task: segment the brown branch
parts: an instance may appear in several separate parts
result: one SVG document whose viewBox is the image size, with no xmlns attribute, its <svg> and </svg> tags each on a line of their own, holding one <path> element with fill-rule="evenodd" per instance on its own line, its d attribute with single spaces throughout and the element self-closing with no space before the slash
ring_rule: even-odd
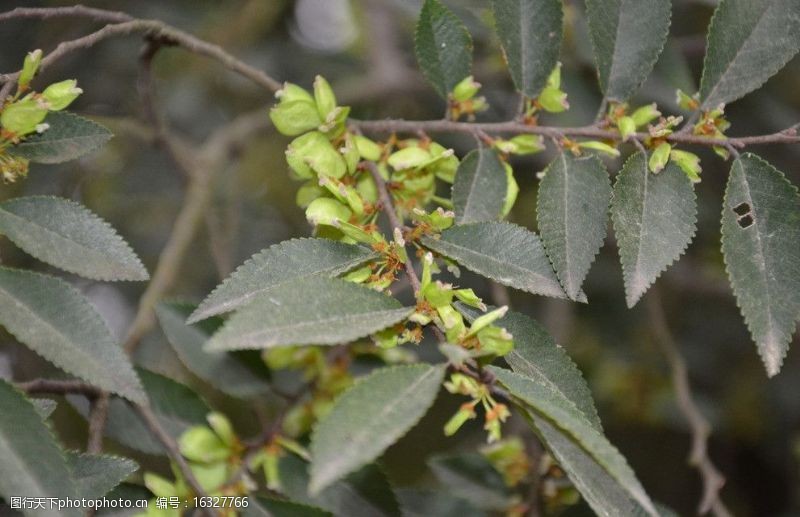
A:
<svg viewBox="0 0 800 517">
<path fill-rule="evenodd" d="M 98 388 L 85 382 L 74 380 L 63 380 L 35 379 L 35 380 L 18 383 L 16 384 L 17 388 L 29 394 L 53 394 L 57 395 L 76 394 L 81 394 L 93 399 L 98 396 L 103 392 Z"/>
<path fill-rule="evenodd" d="M 93 454 L 98 454 L 102 452 L 102 445 L 108 413 L 110 400 L 110 395 L 107 393 L 103 393 L 90 401 L 90 410 L 88 420 L 88 429 L 87 452 Z"/>
<path fill-rule="evenodd" d="M 689 463 L 699 471 L 703 482 L 703 495 L 698 508 L 698 514 L 704 514 L 710 511 L 717 516 L 726 517 L 732 515 L 720 497 L 720 492 L 726 480 L 708 456 L 708 442 L 711 431 L 711 425 L 696 405 L 691 390 L 687 365 L 667 324 L 666 318 L 657 289 L 652 287 L 651 292 L 646 299 L 649 320 L 656 339 L 671 368 L 676 400 L 680 411 L 686 420 L 691 430 L 692 444 Z"/>
</svg>

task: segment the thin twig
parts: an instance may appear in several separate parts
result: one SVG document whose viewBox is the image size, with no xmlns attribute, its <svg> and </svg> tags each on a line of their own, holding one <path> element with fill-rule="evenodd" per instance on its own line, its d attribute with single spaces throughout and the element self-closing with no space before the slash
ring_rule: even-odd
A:
<svg viewBox="0 0 800 517">
<path fill-rule="evenodd" d="M 62 380 L 37 379 L 29 381 L 23 382 L 16 384 L 17 388 L 29 394 L 53 394 L 57 395 L 76 394 L 80 394 L 92 398 L 99 396 L 103 392 L 98 388 L 90 384 L 75 380 Z"/>
<path fill-rule="evenodd" d="M 703 495 L 698 508 L 698 514 L 704 514 L 710 511 L 716 516 L 727 517 L 731 514 L 720 497 L 720 492 L 725 482 L 725 478 L 713 463 L 708 454 L 708 442 L 711 431 L 710 424 L 695 403 L 690 384 L 687 365 L 669 328 L 657 289 L 652 287 L 646 301 L 650 323 L 656 339 L 671 368 L 673 385 L 675 390 L 676 401 L 681 412 L 690 427 L 692 436 L 692 447 L 688 462 L 699 471 L 703 482 Z"/>
<path fill-rule="evenodd" d="M 87 453 L 98 454 L 102 452 L 102 445 L 108 413 L 110 400 L 110 395 L 107 393 L 103 393 L 91 400 L 88 424 Z"/>
</svg>

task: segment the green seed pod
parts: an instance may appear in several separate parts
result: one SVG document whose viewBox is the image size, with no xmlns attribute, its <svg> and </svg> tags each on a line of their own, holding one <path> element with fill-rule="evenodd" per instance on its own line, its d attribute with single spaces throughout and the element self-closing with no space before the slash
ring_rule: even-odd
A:
<svg viewBox="0 0 800 517">
<path fill-rule="evenodd" d="M 676 102 L 678 106 L 685 110 L 690 111 L 694 111 L 699 107 L 699 103 L 696 97 L 690 96 L 681 90 L 679 88 L 676 92 Z"/>
<path fill-rule="evenodd" d="M 671 145 L 665 142 L 663 142 L 657 146 L 655 150 L 653 150 L 649 159 L 648 165 L 651 172 L 656 173 L 660 172 L 666 165 L 668 163 L 671 149 Z"/>
<path fill-rule="evenodd" d="M 336 227 L 343 233 L 354 240 L 361 243 L 370 244 L 375 243 L 377 240 L 373 234 L 369 233 L 360 227 L 341 220 L 337 222 Z"/>
<path fill-rule="evenodd" d="M 414 146 L 410 146 L 395 152 L 390 155 L 387 163 L 397 171 L 415 168 L 425 164 L 430 161 L 432 157 L 429 152 L 419 147 Z"/>
<path fill-rule="evenodd" d="M 325 195 L 327 191 L 317 183 L 314 179 L 303 184 L 298 190 L 296 196 L 296 204 L 302 208 L 306 208 L 313 200 Z"/>
<path fill-rule="evenodd" d="M 317 75 L 313 84 L 315 104 L 320 117 L 324 120 L 326 120 L 329 114 L 337 107 L 337 103 L 335 95 L 329 83 L 324 77 Z"/>
<path fill-rule="evenodd" d="M 48 109 L 34 99 L 24 99 L 5 107 L 0 116 L 0 123 L 6 130 L 16 134 L 17 136 L 22 137 L 36 131 L 38 125 L 42 123 L 47 115 Z"/>
<path fill-rule="evenodd" d="M 292 83 L 286 82 L 281 89 L 276 92 L 275 96 L 281 103 L 295 101 L 305 101 L 311 103 L 315 103 L 314 97 L 305 89 Z"/>
<path fill-rule="evenodd" d="M 226 416 L 218 412 L 213 412 L 207 415 L 207 420 L 212 429 L 217 435 L 228 447 L 232 447 L 237 442 L 237 438 L 231 423 Z"/>
<path fill-rule="evenodd" d="M 429 283 L 422 294 L 425 299 L 435 308 L 451 305 L 454 295 L 454 293 L 451 285 L 445 284 L 439 281 Z"/>
<path fill-rule="evenodd" d="M 146 472 L 143 477 L 145 486 L 157 497 L 173 497 L 179 494 L 174 484 L 162 477 L 154 473 Z"/>
<path fill-rule="evenodd" d="M 199 425 L 188 429 L 179 437 L 178 444 L 182 455 L 192 461 L 207 463 L 226 460 L 230 456 L 231 452 L 219 436 L 206 426 Z"/>
<path fill-rule="evenodd" d="M 474 410 L 474 403 L 465 403 L 444 426 L 444 434 L 447 436 L 453 436 L 468 420 L 476 418 L 476 413 Z"/>
<path fill-rule="evenodd" d="M 514 154 L 521 155 L 528 155 L 537 153 L 546 150 L 542 135 L 524 134 L 513 136 L 510 140 L 516 147 Z"/>
<path fill-rule="evenodd" d="M 671 160 L 678 165 L 693 183 L 698 183 L 700 180 L 700 174 L 702 170 L 700 163 L 700 159 L 696 154 L 684 151 L 673 149 L 670 154 Z"/>
<path fill-rule="evenodd" d="M 468 337 L 476 334 L 483 329 L 487 327 L 497 320 L 505 316 L 508 310 L 508 306 L 503 306 L 494 310 L 479 317 L 474 320 L 467 335 Z"/>
<path fill-rule="evenodd" d="M 347 281 L 355 283 L 364 283 L 369 278 L 372 273 L 372 269 L 368 266 L 364 266 L 344 275 L 342 278 Z"/>
<path fill-rule="evenodd" d="M 477 296 L 472 289 L 463 288 L 465 289 L 458 289 L 454 291 L 455 296 L 462 302 L 468 305 L 479 309 L 483 311 L 487 310 L 486 309 L 486 305 L 483 303 L 482 299 Z"/>
<path fill-rule="evenodd" d="M 20 90 L 25 90 L 28 86 L 38 70 L 42 59 L 42 49 L 37 49 L 27 54 L 24 60 L 23 68 L 18 79 L 18 83 Z"/>
<path fill-rule="evenodd" d="M 617 127 L 621 136 L 623 141 L 627 141 L 630 137 L 636 133 L 636 129 L 637 125 L 633 118 L 629 116 L 623 116 L 617 119 Z"/>
<path fill-rule="evenodd" d="M 569 108 L 569 104 L 567 100 L 567 94 L 559 89 L 552 87 L 545 87 L 540 94 L 538 98 L 538 102 L 545 111 L 552 113 L 559 113 L 564 111 Z"/>
<path fill-rule="evenodd" d="M 191 470 L 201 487 L 208 492 L 213 492 L 225 484 L 229 474 L 227 465 L 224 461 L 208 465 L 196 464 L 191 465 Z"/>
<path fill-rule="evenodd" d="M 579 142 L 578 146 L 582 148 L 598 151 L 611 156 L 616 157 L 620 156 L 619 150 L 603 142 L 597 141 L 586 141 L 584 142 Z"/>
<path fill-rule="evenodd" d="M 77 87 L 77 80 L 67 80 L 52 84 L 45 89 L 41 94 L 48 104 L 50 111 L 59 111 L 64 109 L 70 105 L 77 97 L 83 93 L 82 89 Z"/>
<path fill-rule="evenodd" d="M 345 144 L 339 150 L 343 157 L 344 157 L 348 173 L 353 174 L 356 172 L 361 156 L 351 136 L 348 134 L 345 139 Z"/>
<path fill-rule="evenodd" d="M 561 62 L 558 62 L 548 78 L 546 86 L 552 88 L 556 89 L 560 89 L 561 81 L 561 69 L 562 65 Z"/>
<path fill-rule="evenodd" d="M 459 102 L 463 102 L 469 100 L 477 94 L 481 86 L 481 84 L 475 81 L 473 76 L 470 75 L 459 82 L 454 88 L 452 93 L 453 99 Z"/>
<path fill-rule="evenodd" d="M 512 167 L 508 164 L 504 162 L 504 167 L 506 172 L 507 186 L 507 190 L 503 208 L 501 212 L 502 217 L 506 217 L 511 210 L 517 198 L 519 191 L 519 187 L 514 177 Z"/>
<path fill-rule="evenodd" d="M 356 185 L 356 190 L 364 201 L 371 203 L 375 203 L 378 198 L 378 194 L 377 187 L 374 180 L 370 174 L 364 174 L 358 181 Z"/>
<path fill-rule="evenodd" d="M 322 124 L 322 120 L 318 114 L 314 103 L 304 100 L 289 101 L 282 102 L 272 107 L 270 111 L 270 117 L 277 130 L 281 133 L 288 136 L 296 136 L 316 128 Z"/>
<path fill-rule="evenodd" d="M 488 353 L 498 356 L 503 356 L 509 353 L 513 348 L 513 337 L 506 329 L 494 326 L 490 326 L 483 329 L 477 333 L 477 337 L 481 345 L 481 352 Z"/>
<path fill-rule="evenodd" d="M 655 102 L 653 103 L 639 108 L 632 113 L 630 117 L 637 128 L 645 126 L 654 120 L 661 116 L 661 112 L 657 110 Z"/>
<path fill-rule="evenodd" d="M 329 147 L 335 152 L 332 146 L 326 137 L 321 133 L 317 131 L 313 131 L 294 139 L 287 148 L 286 153 L 287 162 L 291 168 L 299 178 L 308 179 L 313 177 L 314 173 L 306 159 L 321 148 Z"/>
<path fill-rule="evenodd" d="M 399 343 L 399 338 L 398 333 L 395 329 L 391 327 L 378 332 L 373 335 L 373 340 L 377 346 L 383 349 L 390 349 L 396 347 Z"/>
<path fill-rule="evenodd" d="M 330 225 L 335 226 L 337 221 L 348 221 L 352 215 L 351 209 L 334 199 L 328 198 L 318 198 L 309 204 L 306 210 L 306 218 L 313 226 L 324 225 Z"/>
<path fill-rule="evenodd" d="M 356 146 L 361 157 L 369 161 L 378 161 L 382 154 L 381 148 L 378 144 L 366 137 L 359 135 L 354 135 L 354 141 Z"/>
</svg>

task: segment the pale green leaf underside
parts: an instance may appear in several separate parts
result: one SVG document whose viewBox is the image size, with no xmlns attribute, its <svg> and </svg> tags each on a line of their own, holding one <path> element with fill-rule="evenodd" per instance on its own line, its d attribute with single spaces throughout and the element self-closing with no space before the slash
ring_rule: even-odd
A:
<svg viewBox="0 0 800 517">
<path fill-rule="evenodd" d="M 502 222 L 484 222 L 456 226 L 444 231 L 439 239 L 427 237 L 421 241 L 428 248 L 452 259 L 468 269 L 508 286 L 535 294 L 565 299 L 565 294 L 560 285 L 542 245 L 537 235 L 520 226 Z"/>
<path fill-rule="evenodd" d="M 45 424 L 35 408 L 20 392 L 4 381 L 0 380 L 0 463 L 0 495 L 8 501 L 11 496 L 67 498 L 74 499 L 77 495 L 64 455 L 55 441 L 50 429 Z M 48 505 L 44 509 L 34 509 L 26 511 L 24 515 L 53 517 L 58 516 L 80 517 L 81 513 L 78 509 L 50 509 Z"/>
<path fill-rule="evenodd" d="M 190 371 L 222 392 L 234 397 L 250 398 L 270 392 L 269 383 L 257 375 L 233 356 L 225 352 L 211 352 L 203 350 L 203 346 L 213 333 L 211 327 L 218 327 L 217 321 L 209 320 L 211 324 L 190 326 L 185 323 L 187 314 L 193 310 L 191 306 L 174 303 L 162 303 L 157 308 L 156 312 L 163 331 L 181 361 Z"/>
<path fill-rule="evenodd" d="M 536 98 L 545 85 L 550 74 L 556 66 L 561 44 L 563 28 L 563 17 L 562 2 L 558 0 L 492 0 L 492 6 L 496 28 L 513 81 L 517 89 L 529 98 Z"/>
<path fill-rule="evenodd" d="M 647 156 L 639 151 L 628 159 L 616 180 L 612 204 L 612 218 L 622 266 L 627 306 L 632 308 L 664 270 L 682 255 L 694 236 L 697 216 L 696 197 L 691 182 L 677 165 L 671 163 L 656 175 L 648 170 Z"/>
<path fill-rule="evenodd" d="M 205 299 L 189 319 L 190 324 L 217 314 L 231 311 L 248 303 L 257 295 L 272 288 L 314 275 L 335 276 L 355 267 L 375 257 L 375 252 L 361 246 L 342 243 L 326 239 L 315 239 L 304 238 L 289 240 L 265 249 L 254 255 L 243 264 Z"/>
<path fill-rule="evenodd" d="M 399 322 L 409 315 L 413 308 L 404 307 L 394 298 L 361 285 L 334 278 L 312 277 L 280 285 L 259 296 L 248 305 L 232 316 L 223 327 L 206 345 L 207 350 L 261 349 L 284 345 L 307 344 L 329 345 L 345 343 L 364 337 Z"/>
<path fill-rule="evenodd" d="M 600 85 L 608 100 L 625 101 L 634 93 L 650 74 L 665 44 L 669 30 L 671 14 L 671 2 L 667 0 L 587 0 L 587 14 L 591 37 L 598 69 Z"/>
<path fill-rule="evenodd" d="M 623 456 L 607 439 L 604 435 L 593 426 L 573 403 L 551 387 L 524 376 L 498 367 L 490 366 L 489 368 L 495 375 L 500 383 L 514 396 L 524 402 L 528 409 L 534 414 L 545 419 L 555 426 L 584 451 L 626 491 L 628 495 L 645 509 L 651 515 L 657 515 L 655 508 Z"/>
<path fill-rule="evenodd" d="M 0 323 L 21 342 L 58 367 L 96 386 L 120 395 L 136 402 L 147 401 L 141 386 L 127 358 L 98 313 L 80 292 L 62 280 L 42 274 L 0 267 Z"/>
<path fill-rule="evenodd" d="M 149 276 L 142 263 L 130 247 L 109 224 L 78 203 L 62 198 L 43 196 L 17 198 L 0 204 L 0 232 L 29 254 L 42 261 L 64 270 L 87 278 L 99 280 L 147 280 Z"/>
<path fill-rule="evenodd" d="M 130 459 L 108 455 L 95 455 L 69 451 L 67 455 L 67 461 L 77 490 L 81 497 L 89 499 L 98 499 L 104 496 L 138 469 L 138 465 Z"/>
<path fill-rule="evenodd" d="M 443 367 L 423 364 L 382 368 L 359 381 L 336 401 L 331 411 L 317 426 L 312 435 L 310 449 L 312 458 L 310 492 L 316 493 L 378 457 L 417 423 L 432 405 L 441 384 L 445 371 Z"/>
<path fill-rule="evenodd" d="M 470 75 L 472 43 L 469 33 L 459 18 L 438 0 L 425 0 L 417 24 L 415 34 L 415 51 L 420 68 L 427 79 L 444 99 L 461 80 Z"/>
<path fill-rule="evenodd" d="M 41 417 L 44 420 L 50 417 L 57 407 L 57 403 L 53 400 L 44 398 L 32 398 L 28 400 L 34 405 L 37 412 Z"/>
<path fill-rule="evenodd" d="M 579 159 L 567 152 L 562 152 L 548 167 L 539 187 L 537 207 L 537 221 L 542 242 L 565 291 L 573 301 L 582 298 L 581 286 L 606 236 L 608 206 L 611 195 L 611 186 L 608 174 L 599 158 L 593 155 Z"/>
<path fill-rule="evenodd" d="M 76 159 L 99 148 L 113 136 L 107 129 L 96 123 L 68 112 L 50 112 L 44 121 L 51 126 L 44 133 L 31 136 L 21 143 L 9 149 L 12 154 L 26 158 L 33 162 L 53 164 Z"/>
<path fill-rule="evenodd" d="M 769 375 L 773 376 L 779 372 L 800 313 L 800 199 L 794 186 L 790 184 L 783 174 L 758 156 L 748 152 L 735 161 L 731 169 L 724 199 L 722 217 L 722 249 L 728 274 L 739 306 Z"/>
<path fill-rule="evenodd" d="M 462 224 L 485 221 L 494 221 L 500 219 L 507 193 L 507 177 L 503 165 L 495 151 L 483 147 L 472 151 L 462 160 L 458 168 L 452 190 L 452 198 L 457 222 Z"/>
<path fill-rule="evenodd" d="M 800 49 L 800 0 L 722 0 L 716 10 L 709 27 L 707 48 L 700 88 L 703 109 L 712 109 L 723 103 L 731 102 L 758 88 L 783 67 Z"/>
</svg>

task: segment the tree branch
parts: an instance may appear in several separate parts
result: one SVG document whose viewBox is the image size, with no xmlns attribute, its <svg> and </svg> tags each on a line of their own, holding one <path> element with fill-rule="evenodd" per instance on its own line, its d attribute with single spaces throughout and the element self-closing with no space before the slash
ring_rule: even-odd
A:
<svg viewBox="0 0 800 517">
<path fill-rule="evenodd" d="M 698 513 L 703 514 L 712 511 L 715 516 L 727 517 L 732 515 L 720 497 L 720 492 L 726 480 L 708 456 L 708 441 L 712 427 L 697 406 L 692 395 L 687 366 L 668 327 L 658 291 L 653 287 L 650 294 L 646 298 L 646 302 L 651 328 L 659 345 L 671 368 L 676 400 L 680 411 L 690 427 L 692 438 L 692 447 L 688 462 L 699 471 L 703 482 L 703 495 L 698 508 Z"/>
</svg>

